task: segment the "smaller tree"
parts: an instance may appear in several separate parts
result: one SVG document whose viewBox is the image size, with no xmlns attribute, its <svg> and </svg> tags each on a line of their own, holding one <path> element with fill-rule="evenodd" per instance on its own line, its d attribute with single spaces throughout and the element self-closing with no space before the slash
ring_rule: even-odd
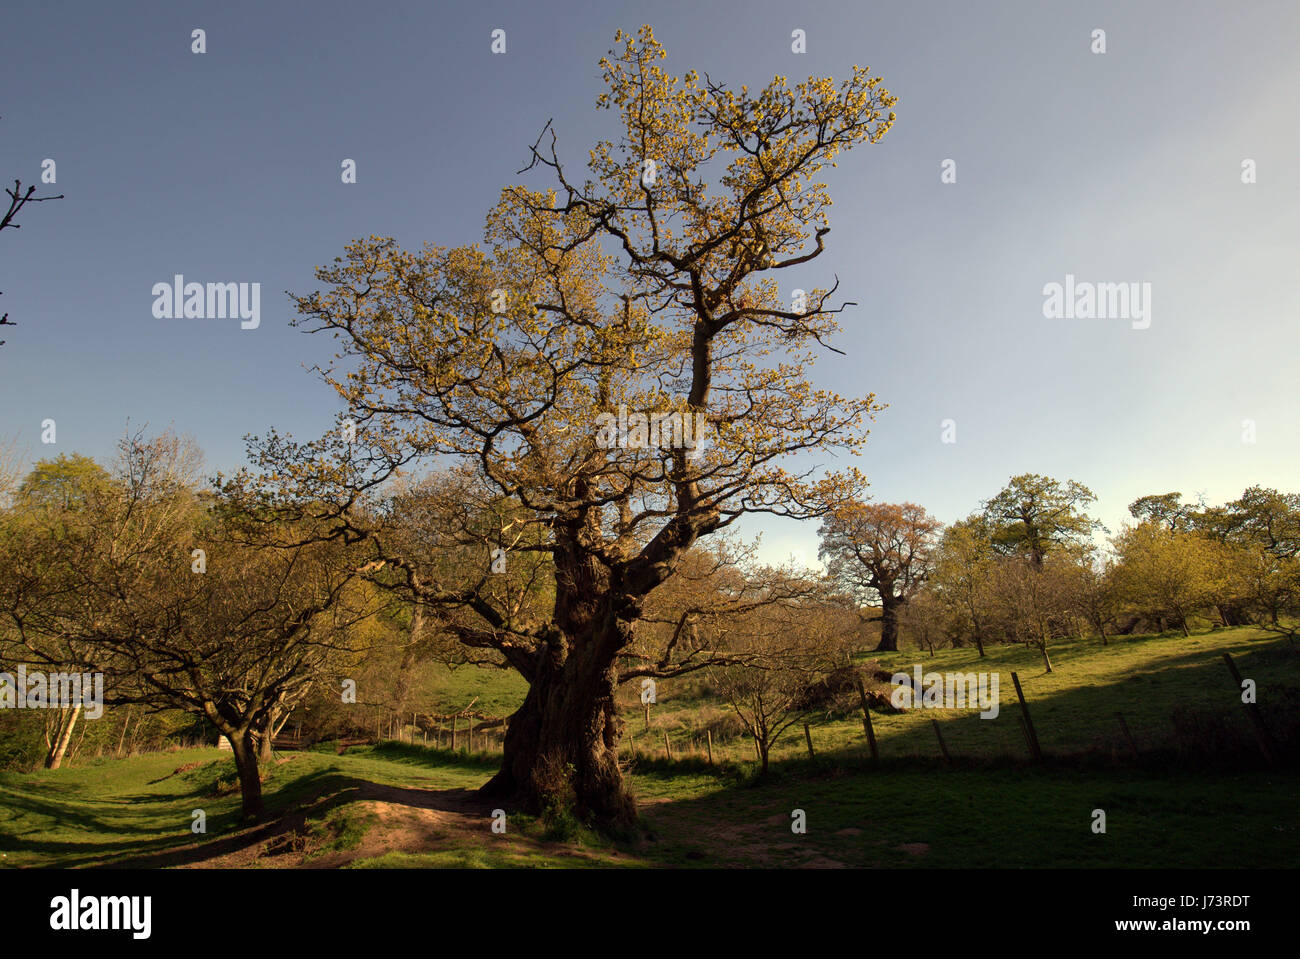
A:
<svg viewBox="0 0 1300 959">
<path fill-rule="evenodd" d="M 1041 566 L 1036 564 L 1031 557 L 1005 557 L 998 564 L 995 579 L 995 588 L 1004 612 L 1016 638 L 1039 651 L 1043 659 L 1046 672 L 1054 672 L 1048 649 L 1054 634 L 1070 620 L 1073 581 L 1078 569 L 1067 554 L 1055 553 L 1044 558 Z"/>
<path fill-rule="evenodd" d="M 1107 645 L 1107 628 L 1114 622 L 1118 600 L 1112 561 L 1091 550 L 1079 552 L 1071 581 L 1072 602 L 1078 614 L 1097 631 L 1103 645 Z"/>
<path fill-rule="evenodd" d="M 1165 617 L 1172 617 L 1186 635 L 1190 636 L 1188 617 L 1209 600 L 1213 590 L 1213 552 L 1210 541 L 1203 535 L 1193 532 L 1176 532 L 1155 521 L 1147 521 L 1123 531 L 1114 541 L 1117 556 L 1116 579 L 1120 595 L 1130 604 L 1162 625 Z"/>
<path fill-rule="evenodd" d="M 294 545 L 246 540 L 238 504 L 226 502 L 208 510 L 192 486 L 193 450 L 177 437 L 166 435 L 152 440 L 130 437 L 122 442 L 120 462 L 107 483 L 78 485 L 84 507 L 61 509 L 62 484 L 42 480 L 36 487 L 52 494 L 45 505 L 6 524 L 6 538 L 14 548 L 5 559 L 0 579 L 7 583 L 0 612 L 32 663 L 59 665 L 105 675 L 105 703 L 179 709 L 204 718 L 230 740 L 239 777 L 244 819 L 261 815 L 260 747 L 297 702 L 349 654 L 355 626 L 375 612 L 346 543 L 294 533 Z"/>
<path fill-rule="evenodd" d="M 1227 535 L 1223 537 L 1225 556 L 1220 560 L 1227 565 L 1233 583 L 1235 604 L 1220 608 L 1222 614 L 1233 619 L 1233 624 L 1244 624 L 1248 619 L 1242 607 L 1253 607 L 1257 613 L 1256 620 L 1264 628 L 1280 630 L 1291 636 L 1292 627 L 1283 627 L 1279 614 L 1295 605 L 1300 567 L 1300 495 L 1282 493 L 1273 489 L 1253 486 L 1245 490 L 1241 498 L 1227 505 L 1223 510 L 1229 518 Z"/>
<path fill-rule="evenodd" d="M 942 602 L 954 610 L 969 628 L 981 658 L 985 656 L 984 642 L 996 616 L 993 582 L 996 568 L 996 556 L 983 518 L 977 514 L 947 528 L 939 544 L 932 581 Z"/>
<path fill-rule="evenodd" d="M 771 749 L 784 732 L 816 711 L 812 689 L 835 668 L 847 662 L 847 650 L 852 638 L 848 632 L 834 628 L 843 621 L 829 605 L 817 601 L 768 605 L 735 617 L 720 645 L 728 664 L 710 666 L 708 674 L 715 690 L 739 718 L 757 746 L 762 774 L 768 772 Z"/>
<path fill-rule="evenodd" d="M 944 604 L 935 590 L 925 586 L 914 594 L 906 605 L 901 616 L 901 625 L 919 648 L 928 650 L 932 657 L 935 652 L 936 644 L 941 645 L 948 637 L 948 626 L 952 613 Z"/>
<path fill-rule="evenodd" d="M 822 544 L 818 555 L 826 561 L 829 576 L 848 591 L 863 599 L 877 598 L 881 606 L 881 635 L 877 651 L 897 651 L 899 614 L 912 596 L 926 581 L 932 570 L 934 547 L 941 524 L 921 507 L 912 503 L 855 503 L 836 509 L 826 518 L 821 529 Z"/>
<path fill-rule="evenodd" d="M 18 484 L 9 478 L 0 493 L 12 493 L 12 502 L 0 527 L 0 553 L 7 557 L 8 568 L 0 571 L 0 609 L 21 608 L 20 598 L 40 576 L 25 549 L 36 529 L 51 537 L 65 537 L 95 515 L 112 483 L 109 473 L 87 456 L 61 454 L 57 458 L 39 461 Z M 83 710 L 84 702 L 70 702 L 50 710 L 45 723 L 45 769 L 60 769 Z M 31 636 L 28 641 L 38 643 L 42 664 L 65 672 L 74 668 L 78 653 L 61 659 L 57 639 Z M 23 645 L 0 635 L 0 654 L 18 661 L 23 660 Z M 46 589 L 75 592 L 75 579 L 47 583 Z M 12 461 L 7 471 L 12 475 L 17 461 Z"/>
<path fill-rule="evenodd" d="M 1300 595 L 1300 557 L 1277 557 L 1264 552 L 1251 556 L 1251 561 L 1245 570 L 1245 589 L 1248 600 L 1258 612 L 1257 623 L 1263 628 L 1284 633 L 1290 638 L 1294 636 L 1295 628 L 1282 622 L 1281 613 L 1286 610 L 1294 615 Z"/>
<path fill-rule="evenodd" d="M 985 503 L 984 516 L 990 527 L 991 541 L 999 553 L 1027 555 L 1035 567 L 1042 567 L 1045 555 L 1055 547 L 1084 542 L 1100 524 L 1087 515 L 1086 509 L 1096 498 L 1090 489 L 1072 480 L 1064 482 L 1038 474 L 1023 474 L 1012 478 L 1002 491 Z"/>
<path fill-rule="evenodd" d="M 1266 588 L 1269 581 L 1267 570 L 1276 558 L 1266 551 L 1257 551 L 1240 542 L 1204 539 L 1203 544 L 1206 573 L 1204 600 L 1215 609 L 1223 626 L 1240 626 L 1250 623 L 1248 608 L 1252 603 L 1257 589 Z"/>
</svg>

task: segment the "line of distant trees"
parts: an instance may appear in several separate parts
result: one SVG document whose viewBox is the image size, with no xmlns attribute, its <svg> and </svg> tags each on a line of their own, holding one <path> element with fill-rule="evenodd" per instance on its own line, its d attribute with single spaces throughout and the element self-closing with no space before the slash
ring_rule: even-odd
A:
<svg viewBox="0 0 1300 959">
<path fill-rule="evenodd" d="M 832 579 L 882 622 L 878 650 L 896 650 L 903 630 L 922 648 L 944 644 L 976 646 L 981 656 L 988 642 L 1013 641 L 1036 647 L 1051 672 L 1049 645 L 1054 638 L 1092 634 L 1105 643 L 1112 635 L 1175 628 L 1187 634 L 1197 618 L 1222 626 L 1253 624 L 1292 635 L 1300 594 L 1300 495 L 1252 485 L 1240 498 L 1221 506 L 1185 503 L 1180 492 L 1143 496 L 1128 506 L 1133 520 L 1100 547 L 1093 541 L 1102 524 L 1087 514 L 1096 496 L 1082 484 L 1034 474 L 1017 475 L 978 512 L 945 528 L 917 504 L 850 503 L 823 522 L 821 553 Z"/>
<path fill-rule="evenodd" d="M 412 565 L 398 574 L 366 546 L 312 527 L 301 508 L 285 515 L 247 497 L 238 481 L 199 482 L 201 456 L 190 442 L 166 433 L 127 436 L 109 468 L 76 454 L 43 461 L 9 482 L 0 511 L 0 663 L 105 673 L 108 705 L 120 708 L 98 748 L 120 752 L 151 737 L 225 735 L 232 745 L 246 817 L 261 814 L 261 769 L 275 735 L 293 716 L 312 738 L 343 735 L 390 716 L 398 728 L 421 711 L 436 712 L 427 671 L 430 664 L 510 666 L 500 650 L 465 643 L 467 610 L 427 607 L 402 586 L 409 575 L 461 586 L 467 601 L 485 594 L 526 622 L 554 603 L 555 568 L 510 529 L 539 530 L 510 505 L 474 496 L 463 473 L 434 474 L 367 508 L 390 548 Z M 1094 494 L 1077 483 L 1030 474 L 1015 477 L 977 513 L 946 528 L 916 504 L 849 502 L 825 518 L 820 533 L 827 574 L 759 565 L 749 549 L 728 538 L 687 552 L 673 577 L 648 597 L 617 677 L 622 687 L 696 673 L 733 712 L 763 764 L 780 734 L 834 695 L 853 695 L 854 659 L 868 647 L 889 652 L 905 638 L 920 648 L 1018 642 L 1037 648 L 1050 672 L 1050 644 L 1061 637 L 1188 629 L 1199 618 L 1223 625 L 1255 624 L 1290 634 L 1300 595 L 1300 497 L 1254 486 L 1224 506 L 1187 505 L 1177 493 L 1147 496 L 1130 505 L 1133 521 L 1101 551 L 1092 540 L 1100 525 L 1086 513 Z M 82 710 L 75 703 L 43 714 L 46 766 L 61 764 Z M 499 568 L 487 543 L 509 542 L 511 561 Z"/>
</svg>

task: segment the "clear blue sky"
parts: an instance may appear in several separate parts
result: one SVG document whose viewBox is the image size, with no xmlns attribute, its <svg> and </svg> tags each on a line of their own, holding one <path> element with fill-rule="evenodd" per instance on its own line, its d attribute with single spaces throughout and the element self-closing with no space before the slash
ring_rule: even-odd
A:
<svg viewBox="0 0 1300 959">
<path fill-rule="evenodd" d="M 41 3 L 6 10 L 0 64 L 0 177 L 33 181 L 52 157 L 65 200 L 27 208 L 20 231 L 0 233 L 0 306 L 20 323 L 0 350 L 0 438 L 15 439 L 31 459 L 71 451 L 107 458 L 128 422 L 193 434 L 216 469 L 242 462 L 244 434 L 276 426 L 307 438 L 330 425 L 334 394 L 305 369 L 328 344 L 291 328 L 287 292 L 313 289 L 312 271 L 361 234 L 395 235 L 406 246 L 479 240 L 484 215 L 549 117 L 574 164 L 614 118 L 592 109 L 601 88 L 597 65 L 617 30 L 651 22 L 677 73 L 693 67 L 734 85 L 846 73 L 853 64 L 869 65 L 899 98 L 897 124 L 881 143 L 850 153 L 836 173 L 830 246 L 806 285 L 838 273 L 846 298 L 859 302 L 815 380 L 846 394 L 873 391 L 886 403 L 863 462 L 877 500 L 915 500 L 948 522 L 973 510 L 1015 473 L 1030 471 L 1083 481 L 1101 497 L 1096 514 L 1113 529 L 1137 495 L 1175 490 L 1221 502 L 1253 483 L 1300 489 L 1300 405 L 1295 402 L 1300 336 L 1300 139 L 1296 113 L 1300 11 L 1295 3 L 668 3 Z M 261 328 L 243 332 L 236 321 L 154 319 L 150 288 L 179 272 L 191 280 L 261 282 Z M 1125 319 L 1044 319 L 1043 286 L 1069 274 L 1083 281 L 1152 283 L 1151 328 L 1135 331 Z M 765 554 L 816 556 L 815 524 L 769 525 Z M 40 444 L 40 422 L 57 420 L 58 446 Z M 342 159 L 358 161 L 358 184 L 340 183 Z M 507 54 L 489 52 L 492 29 L 507 30 Z M 957 183 L 940 183 L 940 163 L 957 160 Z M 190 53 L 192 29 L 206 30 L 207 53 Z M 790 32 L 806 30 L 807 54 L 791 53 Z M 1241 184 L 1243 159 L 1256 160 L 1258 183 Z M 957 443 L 942 444 L 940 423 L 956 420 Z M 1090 52 L 1095 28 L 1106 30 L 1106 54 Z M 1242 443 L 1244 419 L 1256 422 L 1257 442 Z"/>
</svg>

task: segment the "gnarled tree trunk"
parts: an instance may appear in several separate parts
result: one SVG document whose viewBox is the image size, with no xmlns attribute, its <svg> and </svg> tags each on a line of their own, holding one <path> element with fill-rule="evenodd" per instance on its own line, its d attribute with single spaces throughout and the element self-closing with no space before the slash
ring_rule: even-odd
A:
<svg viewBox="0 0 1300 959">
<path fill-rule="evenodd" d="M 613 661 L 588 649 L 577 649 L 558 665 L 553 658 L 537 670 L 521 708 L 511 716 L 505 739 L 502 769 L 482 788 L 485 795 L 514 797 L 531 813 L 538 814 L 549 808 L 571 808 L 580 818 L 608 827 L 629 827 L 636 819 L 635 803 L 624 784 L 617 753 L 622 724 L 617 715 L 614 696 L 618 679 Z"/>
</svg>

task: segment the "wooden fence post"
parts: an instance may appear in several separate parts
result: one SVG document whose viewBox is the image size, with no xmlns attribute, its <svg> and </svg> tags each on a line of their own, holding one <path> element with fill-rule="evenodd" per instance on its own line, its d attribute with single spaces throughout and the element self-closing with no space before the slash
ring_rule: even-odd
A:
<svg viewBox="0 0 1300 959">
<path fill-rule="evenodd" d="M 706 741 L 708 753 L 708 761 L 709 765 L 713 765 L 712 739 L 711 734 L 711 730 L 706 730 Z"/>
<path fill-rule="evenodd" d="M 1043 757 L 1041 749 L 1023 691 L 1017 673 L 1013 671 L 1011 675 L 1021 708 L 1027 739 L 1034 762 L 1041 762 Z"/>
<path fill-rule="evenodd" d="M 815 756 L 810 731 L 809 723 L 804 723 L 803 726 L 810 760 L 815 760 Z"/>
<path fill-rule="evenodd" d="M 1268 763 L 1272 766 L 1276 764 L 1276 753 L 1272 739 L 1265 724 L 1257 703 L 1242 701 L 1251 720 L 1257 740 Z M 1222 656 L 1236 684 L 1237 696 L 1241 696 L 1243 684 L 1243 680 L 1230 654 L 1225 651 Z"/>
<path fill-rule="evenodd" d="M 457 741 L 457 718 L 454 714 L 452 717 L 451 742 L 451 750 L 455 752 Z"/>
<path fill-rule="evenodd" d="M 1032 755 L 1033 747 L 1028 728 L 1026 724 L 1024 714 L 1022 713 L 1017 713 L 1018 724 L 1025 742 L 1027 748 Z"/>
<path fill-rule="evenodd" d="M 938 740 L 945 763 L 951 763 L 951 757 L 942 733 L 940 725 L 937 720 L 932 718 L 933 727 Z"/>
<path fill-rule="evenodd" d="M 869 709 L 864 687 L 860 676 L 855 674 L 855 683 L 859 694 L 863 718 L 864 731 L 867 737 L 873 763 L 879 762 L 878 749 L 870 716 Z"/>
<path fill-rule="evenodd" d="M 665 729 L 664 734 L 664 741 L 667 758 L 671 761 L 673 757 L 668 733 Z"/>
</svg>

